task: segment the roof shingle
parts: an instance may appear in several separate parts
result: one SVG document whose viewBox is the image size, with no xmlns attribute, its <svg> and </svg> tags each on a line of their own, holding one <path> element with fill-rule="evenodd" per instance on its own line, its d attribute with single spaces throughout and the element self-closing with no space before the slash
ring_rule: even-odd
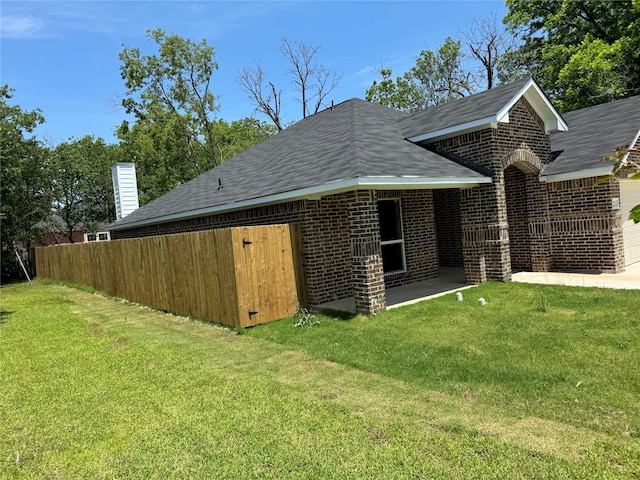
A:
<svg viewBox="0 0 640 480">
<path fill-rule="evenodd" d="M 593 169 L 612 167 L 613 165 L 602 162 L 602 158 L 611 154 L 615 148 L 630 144 L 638 134 L 640 130 L 640 95 L 562 114 L 569 126 L 568 132 L 557 133 L 551 137 L 552 162 L 543 168 L 542 177 L 583 171 Z"/>
<path fill-rule="evenodd" d="M 147 204 L 111 225 L 110 229 L 127 228 L 130 224 L 144 222 L 152 223 L 154 219 L 183 214 L 187 216 L 188 212 L 250 200 L 335 182 L 365 177 L 425 177 L 429 178 L 483 180 L 483 175 L 405 140 L 397 122 L 409 114 L 358 99 L 352 99 L 302 120 L 256 146 Z M 219 180 L 223 186 L 218 190 Z"/>
</svg>

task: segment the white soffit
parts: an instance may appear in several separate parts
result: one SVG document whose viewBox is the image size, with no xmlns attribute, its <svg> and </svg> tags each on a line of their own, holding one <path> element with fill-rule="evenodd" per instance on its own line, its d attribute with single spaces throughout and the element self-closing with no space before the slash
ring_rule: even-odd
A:
<svg viewBox="0 0 640 480">
<path fill-rule="evenodd" d="M 544 122 L 545 126 L 545 133 L 552 133 L 562 131 L 568 131 L 568 127 L 566 123 L 558 113 L 534 80 L 530 79 L 521 89 L 497 114 L 497 121 L 508 123 L 509 119 L 508 112 L 516 103 L 523 96 L 538 114 Z"/>
<path fill-rule="evenodd" d="M 439 139 L 462 134 L 478 130 L 489 127 L 496 128 L 498 120 L 496 115 L 491 116 L 469 122 L 438 130 L 408 138 L 406 139 L 414 143 L 418 143 L 425 140 L 430 140 L 434 141 Z"/>
<path fill-rule="evenodd" d="M 232 211 L 302 199 L 318 199 L 324 196 L 352 190 L 373 189 L 381 190 L 410 189 L 438 189 L 451 188 L 466 189 L 475 187 L 481 184 L 492 183 L 492 177 L 471 178 L 459 177 L 444 178 L 414 177 L 360 177 L 348 180 L 342 180 L 316 186 L 233 203 L 214 206 L 141 220 L 125 224 L 105 227 L 109 230 L 123 230 L 143 226 Z"/>
<path fill-rule="evenodd" d="M 576 171 L 569 172 L 550 175 L 546 175 L 541 174 L 539 177 L 539 181 L 546 183 L 555 182 L 578 179 L 581 178 L 586 178 L 610 175 L 612 174 L 613 165 L 598 167 Z"/>
</svg>

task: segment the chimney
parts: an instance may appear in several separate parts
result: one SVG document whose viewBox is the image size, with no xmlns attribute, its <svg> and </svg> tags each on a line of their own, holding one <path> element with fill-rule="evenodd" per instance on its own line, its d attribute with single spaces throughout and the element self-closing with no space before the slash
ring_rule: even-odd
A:
<svg viewBox="0 0 640 480">
<path fill-rule="evenodd" d="M 134 163 L 117 163 L 111 168 L 113 182 L 116 213 L 117 221 L 134 211 L 139 207 L 136 175 Z"/>
</svg>

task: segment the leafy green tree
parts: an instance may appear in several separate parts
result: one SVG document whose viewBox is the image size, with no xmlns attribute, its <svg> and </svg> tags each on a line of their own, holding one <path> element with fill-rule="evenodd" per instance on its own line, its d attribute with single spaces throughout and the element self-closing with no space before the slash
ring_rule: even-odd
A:
<svg viewBox="0 0 640 480">
<path fill-rule="evenodd" d="M 640 146 L 632 146 L 627 145 L 616 148 L 612 154 L 603 158 L 603 161 L 611 161 L 615 162 L 613 167 L 612 174 L 598 179 L 597 184 L 607 182 L 613 177 L 625 178 L 635 180 L 640 180 Z M 629 214 L 629 219 L 636 223 L 640 223 L 640 204 L 633 207 Z"/>
<path fill-rule="evenodd" d="M 43 218 L 49 211 L 51 204 L 51 175 L 49 150 L 31 135 L 36 126 L 44 122 L 44 118 L 39 110 L 25 111 L 19 106 L 8 104 L 14 92 L 7 84 L 0 86 L 0 164 L 1 168 L 0 199 L 2 278 L 6 280 L 17 275 L 14 248 L 21 248 L 23 256 L 27 259 L 34 237 L 31 227 Z"/>
<path fill-rule="evenodd" d="M 182 139 L 178 124 L 173 117 L 160 117 L 155 121 L 138 121 L 130 126 L 125 121 L 118 131 L 118 136 L 121 140 L 121 157 L 127 161 L 135 163 L 139 194 L 139 202 L 143 205 L 198 175 L 189 162 L 183 162 Z M 222 163 L 249 148 L 263 141 L 277 131 L 273 125 L 250 118 L 229 123 L 223 120 L 211 121 L 211 130 L 216 139 L 215 149 L 218 162 Z"/>
<path fill-rule="evenodd" d="M 118 161 L 119 149 L 118 145 L 107 145 L 102 138 L 95 139 L 89 135 L 80 139 L 62 143 L 55 148 L 52 156 L 54 200 L 52 214 L 60 218 L 62 222 L 49 222 L 48 224 L 57 229 L 59 234 L 73 243 L 73 231 L 96 232 L 100 226 L 110 223 L 115 220 L 115 210 L 111 172 L 111 166 Z"/>
<path fill-rule="evenodd" d="M 230 159 L 239 154 L 263 141 L 277 133 L 277 129 L 275 125 L 267 122 L 261 122 L 253 118 L 247 118 L 240 120 L 236 120 L 229 123 L 223 120 L 218 120 L 213 126 L 213 130 L 217 140 L 216 146 L 218 158 L 223 162 Z"/>
<path fill-rule="evenodd" d="M 392 78 L 392 70 L 384 67 L 380 71 L 381 79 L 374 81 L 372 85 L 366 92 L 365 98 L 369 101 L 408 112 L 414 112 L 455 99 L 460 98 L 473 93 L 473 80 L 471 74 L 461 65 L 464 55 L 461 48 L 461 42 L 448 37 L 437 52 L 427 49 L 422 51 L 416 59 L 416 63 L 410 70 L 394 80 Z"/>
<path fill-rule="evenodd" d="M 119 56 L 122 63 L 119 71 L 127 89 L 122 104 L 127 113 L 133 114 L 137 122 L 141 122 L 144 129 L 149 129 L 153 123 L 159 122 L 158 131 L 172 130 L 171 135 L 165 135 L 170 152 L 166 161 L 172 163 L 171 170 L 183 174 L 176 180 L 184 182 L 218 165 L 213 128 L 212 114 L 218 109 L 215 96 L 210 88 L 213 72 L 218 69 L 214 49 L 203 40 L 198 43 L 173 35 L 167 35 L 163 29 L 147 30 L 146 37 L 156 43 L 159 53 L 152 55 L 145 55 L 137 48 L 124 47 Z M 121 128 L 128 132 L 128 124 Z"/>
<path fill-rule="evenodd" d="M 509 11 L 503 20 L 509 30 L 522 40 L 521 46 L 506 56 L 501 80 L 505 81 L 521 75 L 533 75 L 560 111 L 569 111 L 640 94 L 640 0 L 506 0 Z"/>
<path fill-rule="evenodd" d="M 158 115 L 156 118 L 150 116 L 143 120 L 139 120 L 131 125 L 127 122 L 123 122 L 117 132 L 123 157 L 127 161 L 135 163 L 139 194 L 139 199 L 141 206 L 184 183 L 198 175 L 198 171 L 190 161 L 185 161 L 184 140 L 181 130 L 181 124 L 179 120 L 171 116 Z"/>
</svg>

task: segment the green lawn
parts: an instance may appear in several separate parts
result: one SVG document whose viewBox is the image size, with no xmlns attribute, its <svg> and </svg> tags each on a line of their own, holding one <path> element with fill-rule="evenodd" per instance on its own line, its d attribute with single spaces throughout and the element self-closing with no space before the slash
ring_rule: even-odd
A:
<svg viewBox="0 0 640 480">
<path fill-rule="evenodd" d="M 54 284 L 38 282 L 1 287 L 0 356 L 0 478 L 555 478 L 640 478 L 640 297 L 639 292 L 490 283 L 465 291 L 463 303 L 451 295 L 369 317 L 342 319 L 319 315 L 320 325 L 295 329 L 292 318 L 247 330 L 245 334 Z M 476 302 L 481 295 L 488 300 L 483 307 Z"/>
</svg>

